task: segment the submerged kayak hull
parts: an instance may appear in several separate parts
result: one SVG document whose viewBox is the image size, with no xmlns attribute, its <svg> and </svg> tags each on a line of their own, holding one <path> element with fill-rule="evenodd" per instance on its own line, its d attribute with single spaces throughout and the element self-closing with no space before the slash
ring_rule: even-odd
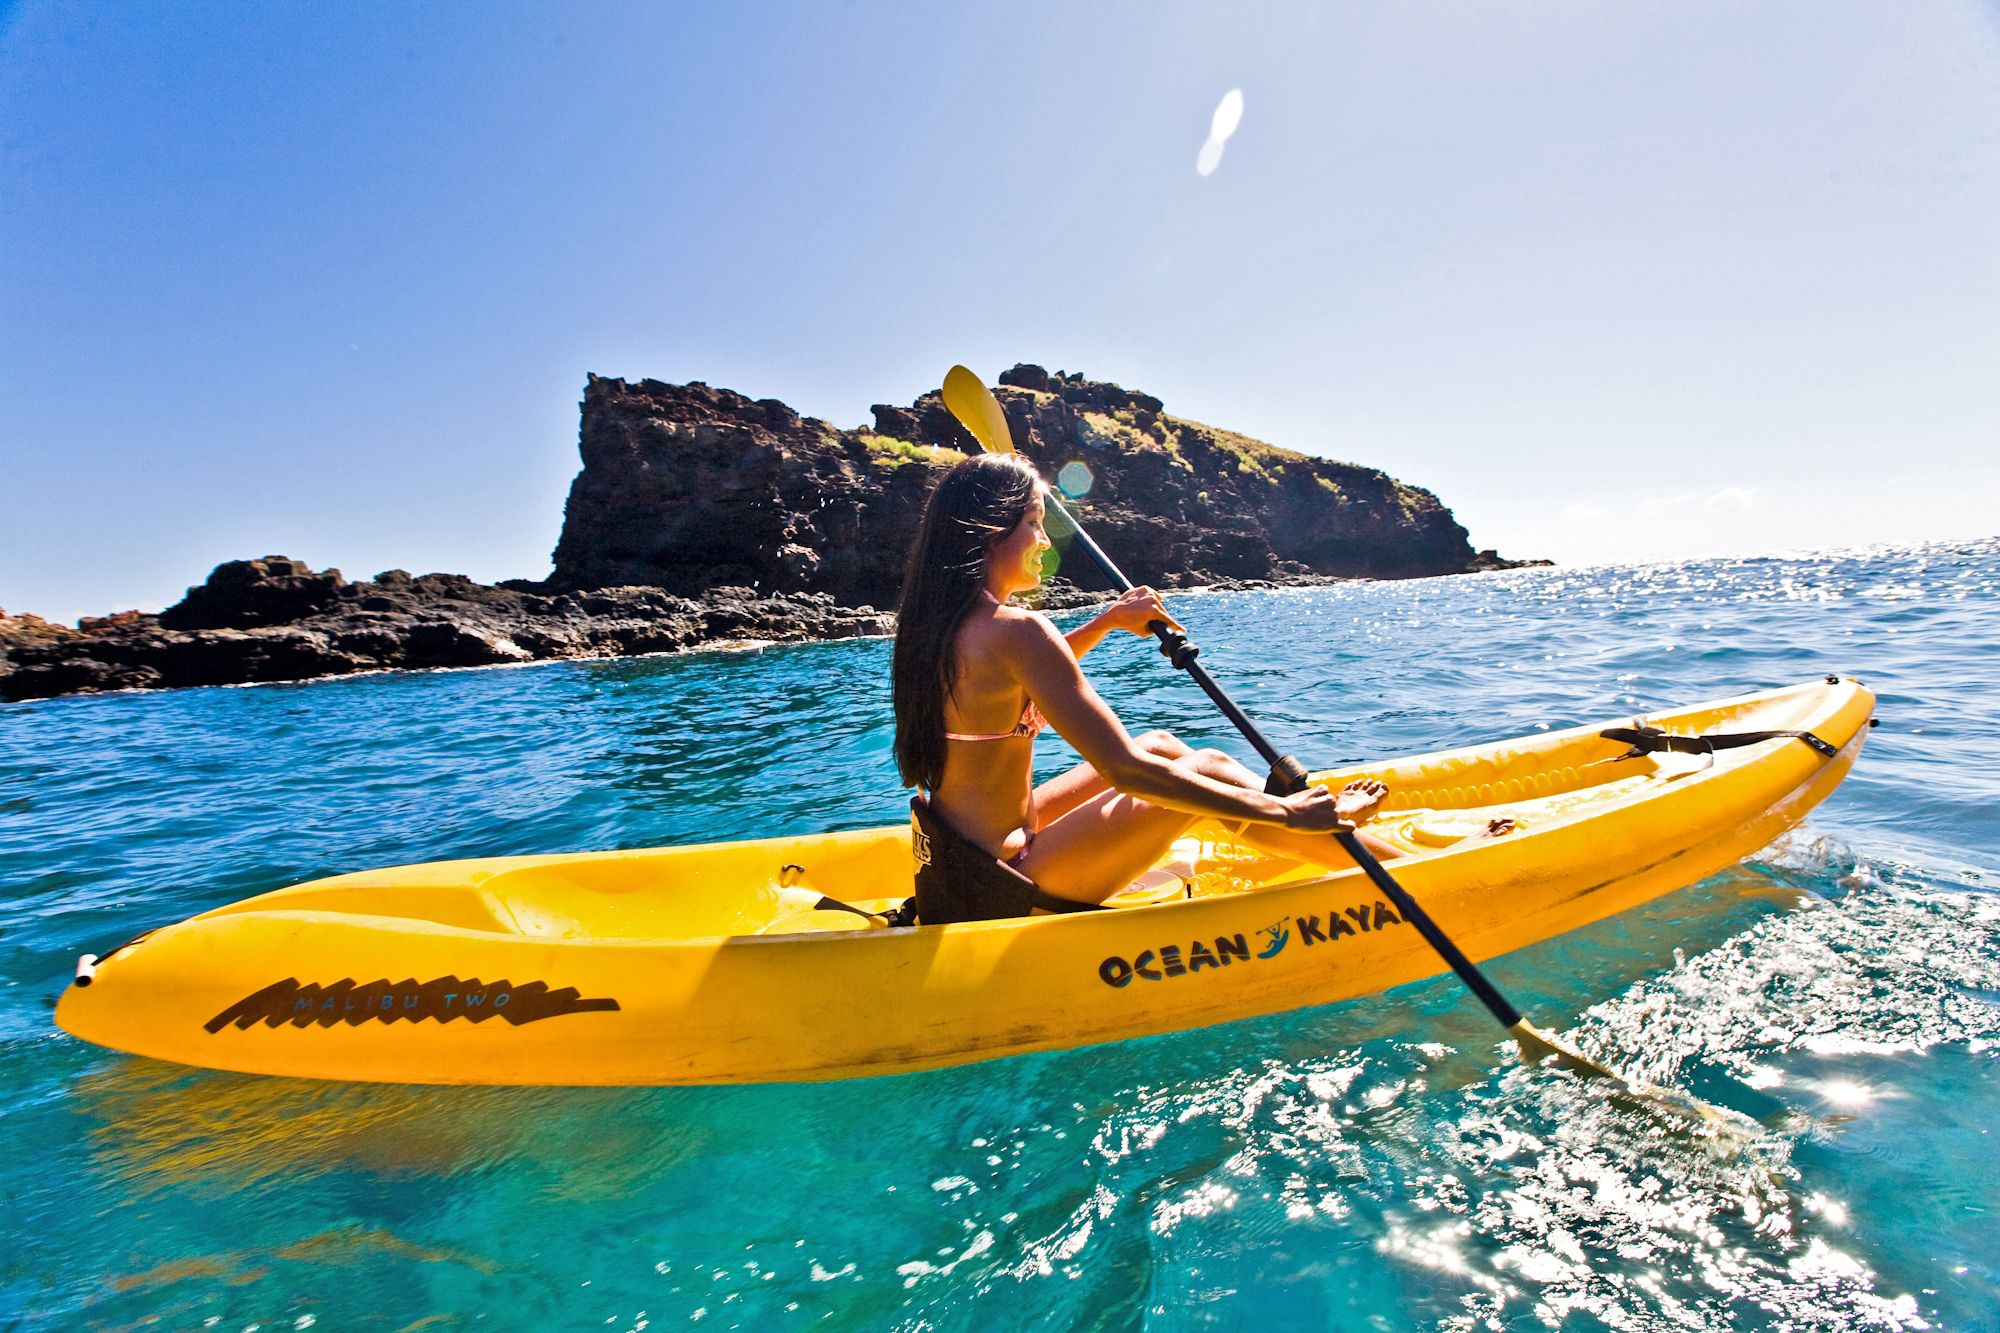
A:
<svg viewBox="0 0 2000 1333">
<path fill-rule="evenodd" d="M 1440 972 L 1444 965 L 1357 870 L 1338 873 L 1256 858 L 1215 830 L 1194 851 L 1223 869 L 1181 863 L 1115 911 L 936 927 L 852 929 L 862 918 L 810 907 L 822 892 L 850 902 L 902 899 L 910 881 L 910 830 L 902 827 L 697 847 L 437 863 L 335 877 L 241 902 L 151 933 L 111 953 L 57 1007 L 61 1028 L 100 1045 L 197 1066 L 314 1078 L 429 1083 L 645 1085 L 810 1080 L 892 1073 L 1179 1030 L 1362 996 Z M 1799 822 L 1848 772 L 1864 739 L 1874 697 L 1855 681 L 1798 686 L 1648 718 L 1674 732 L 1810 729 L 1837 753 L 1782 738 L 1717 755 L 1697 773 L 1686 760 L 1616 759 L 1625 748 L 1587 728 L 1315 775 L 1323 783 L 1377 775 L 1397 789 L 1379 827 L 1421 854 L 1389 862 L 1389 869 L 1473 959 L 1483 960 L 1613 915 L 1733 864 Z M 1509 812 L 1523 828 L 1505 838 L 1451 841 L 1458 828 Z"/>
</svg>

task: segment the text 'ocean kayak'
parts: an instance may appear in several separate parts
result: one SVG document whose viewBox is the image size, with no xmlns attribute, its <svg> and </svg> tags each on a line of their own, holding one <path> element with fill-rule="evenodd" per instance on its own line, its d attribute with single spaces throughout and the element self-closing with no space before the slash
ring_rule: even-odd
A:
<svg viewBox="0 0 2000 1333">
<path fill-rule="evenodd" d="M 1206 824 L 1102 913 L 888 929 L 820 900 L 885 911 L 911 891 L 911 830 L 900 827 L 663 849 L 452 861 L 336 876 L 253 898 L 159 929 L 82 966 L 56 1009 L 63 1030 L 108 1047 L 196 1066 L 315 1078 L 430 1083 L 643 1085 L 808 1080 L 892 1073 L 1160 1033 L 1352 998 L 1440 972 L 1443 963 L 1357 869 L 1338 873 L 1257 853 Z M 1855 681 L 1828 680 L 1627 720 L 1313 775 L 1323 785 L 1368 775 L 1389 782 L 1393 794 L 1371 830 L 1416 854 L 1393 862 L 1396 877 L 1473 959 L 1484 960 L 1612 915 L 1729 866 L 1801 820 L 1851 768 L 1870 720 L 1874 695 Z M 1515 818 L 1520 831 L 1501 838 L 1470 838 L 1497 815 Z"/>
</svg>

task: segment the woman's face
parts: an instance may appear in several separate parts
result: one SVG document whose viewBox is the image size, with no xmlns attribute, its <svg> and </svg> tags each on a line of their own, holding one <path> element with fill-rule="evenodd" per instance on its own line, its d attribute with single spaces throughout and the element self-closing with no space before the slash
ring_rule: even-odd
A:
<svg viewBox="0 0 2000 1333">
<path fill-rule="evenodd" d="M 1009 593 L 1038 587 L 1042 580 L 1042 557 L 1051 545 L 1044 531 L 1045 505 L 1039 486 L 1024 515 L 1015 528 L 989 546 L 986 560 L 989 579 L 996 579 Z"/>
</svg>

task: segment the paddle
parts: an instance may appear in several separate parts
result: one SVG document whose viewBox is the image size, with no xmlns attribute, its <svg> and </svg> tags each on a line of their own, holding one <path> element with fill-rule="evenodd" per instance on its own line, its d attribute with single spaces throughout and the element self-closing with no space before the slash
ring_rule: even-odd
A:
<svg viewBox="0 0 2000 1333">
<path fill-rule="evenodd" d="M 1379 863 L 1350 829 L 1333 834 L 1343 849 L 1444 960 L 1515 1041 L 1522 1060 L 1534 1066 L 1554 1056 L 1564 1067 L 1612 1080 L 1638 1093 L 1645 1090 L 1530 1023 Z M 1294 757 L 1280 753 L 1196 660 L 1199 649 L 1162 621 L 1149 625 L 1165 656 L 1194 680 L 1271 768 L 1267 791 L 1286 796 L 1305 789 L 1309 781 L 1307 769 Z M 946 376 L 942 390 L 945 405 L 988 453 L 1015 453 L 1004 411 L 985 383 L 965 366 L 953 366 Z M 1121 592 L 1134 587 L 1051 491 L 1046 497 L 1047 509 L 1070 527 L 1079 546 Z"/>
</svg>

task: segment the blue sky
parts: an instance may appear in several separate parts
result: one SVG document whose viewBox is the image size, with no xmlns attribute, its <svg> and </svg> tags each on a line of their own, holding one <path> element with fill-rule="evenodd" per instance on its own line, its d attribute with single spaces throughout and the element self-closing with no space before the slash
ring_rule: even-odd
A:
<svg viewBox="0 0 2000 1333">
<path fill-rule="evenodd" d="M 853 427 L 875 402 L 909 402 L 961 359 L 988 376 L 1021 359 L 1144 388 L 1174 412 L 1301 450 L 1373 464 L 1438 492 L 1482 546 L 1576 563 L 1990 535 L 2000 519 L 2000 6 L 1944 3 L 1118 5 L 17 5 L 0 12 L 0 606 L 60 618 L 169 603 L 219 560 L 279 551 L 363 577 L 390 566 L 498 577 L 545 575 L 576 460 L 576 408 L 585 373 L 709 381 Z M 1195 171 L 1218 101 L 1240 88 L 1243 119 L 1213 174 Z"/>
</svg>

